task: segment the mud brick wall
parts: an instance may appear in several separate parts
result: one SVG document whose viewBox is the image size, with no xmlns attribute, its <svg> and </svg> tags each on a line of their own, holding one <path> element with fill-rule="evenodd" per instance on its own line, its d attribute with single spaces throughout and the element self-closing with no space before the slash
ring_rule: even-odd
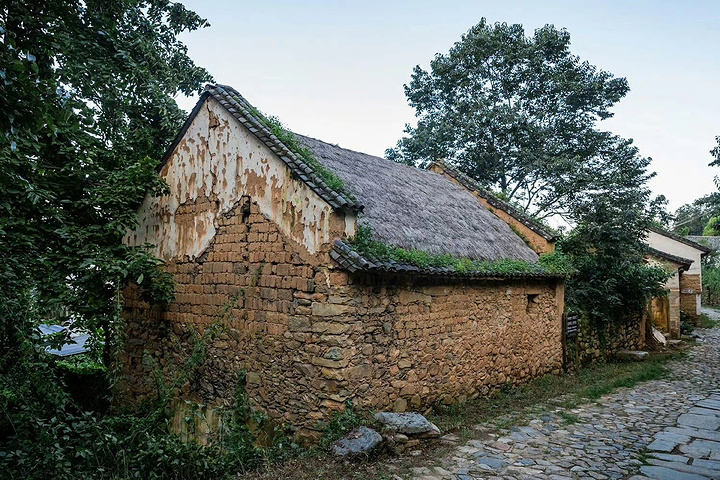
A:
<svg viewBox="0 0 720 480">
<path fill-rule="evenodd" d="M 683 273 L 680 277 L 680 310 L 686 313 L 691 320 L 697 321 L 699 318 L 699 314 L 697 310 L 697 301 L 698 295 L 701 295 L 702 291 L 701 275 L 697 274 L 689 274 Z"/>
<path fill-rule="evenodd" d="M 299 245 L 284 238 L 273 222 L 268 221 L 253 203 L 249 216 L 235 211 L 221 219 L 214 241 L 199 259 L 168 265 L 176 280 L 176 300 L 164 311 L 150 308 L 131 287 L 126 292 L 127 339 L 122 357 L 125 368 L 119 390 L 132 403 L 157 396 L 154 375 L 159 372 L 171 384 L 193 348 L 192 331 L 202 332 L 212 325 L 222 325 L 222 332 L 208 344 L 204 363 L 174 392 L 180 399 L 204 403 L 213 407 L 232 406 L 240 370 L 246 372 L 245 392 L 252 403 L 276 422 L 298 427 L 298 435 L 317 436 L 318 423 L 345 409 L 347 399 L 365 409 L 421 410 L 438 403 L 451 403 L 486 394 L 508 383 L 518 383 L 549 372 L 559 372 L 562 366 L 561 317 L 563 302 L 563 284 L 547 279 L 476 281 L 444 280 L 350 274 L 333 268 L 326 249 L 313 257 Z"/>
</svg>

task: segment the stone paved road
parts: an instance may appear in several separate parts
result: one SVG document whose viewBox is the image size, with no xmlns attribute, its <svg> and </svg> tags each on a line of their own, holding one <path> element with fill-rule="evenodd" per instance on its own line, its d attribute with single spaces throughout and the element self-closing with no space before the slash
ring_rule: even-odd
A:
<svg viewBox="0 0 720 480">
<path fill-rule="evenodd" d="M 498 431 L 482 426 L 475 427 L 482 439 L 472 440 L 458 446 L 432 466 L 413 468 L 414 478 L 418 480 L 587 479 L 625 479 L 700 480 L 720 477 L 720 365 L 720 329 L 697 330 L 702 337 L 684 358 L 668 363 L 672 375 L 668 380 L 651 381 L 601 397 L 597 403 L 587 404 L 567 412 L 579 419 L 576 423 L 568 422 L 563 410 L 550 408 L 527 425 Z M 720 319 L 720 315 L 709 309 L 708 313 Z"/>
</svg>

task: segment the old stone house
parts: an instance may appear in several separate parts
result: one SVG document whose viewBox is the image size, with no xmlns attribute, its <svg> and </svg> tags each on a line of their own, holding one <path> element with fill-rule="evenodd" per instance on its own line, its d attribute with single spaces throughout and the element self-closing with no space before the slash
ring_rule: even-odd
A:
<svg viewBox="0 0 720 480">
<path fill-rule="evenodd" d="M 681 322 L 680 307 L 680 280 L 682 273 L 688 271 L 694 260 L 688 259 L 650 248 L 647 260 L 654 264 L 664 267 L 671 275 L 664 285 L 668 295 L 653 298 L 649 307 L 649 313 L 654 326 L 672 339 L 679 339 Z"/>
<path fill-rule="evenodd" d="M 701 264 L 701 258 L 713 250 L 708 247 L 686 238 L 658 228 L 650 228 L 645 242 L 650 246 L 650 258 L 666 267 L 673 273 L 665 285 L 669 293 L 667 297 L 653 299 L 651 306 L 651 316 L 655 325 L 669 334 L 671 338 L 679 338 L 680 332 L 681 311 L 690 321 L 697 321 L 701 312 L 701 295 L 702 291 Z"/>
<path fill-rule="evenodd" d="M 347 400 L 364 409 L 422 410 L 434 404 L 458 402 L 484 394 L 503 385 L 560 370 L 563 357 L 561 331 L 564 296 L 563 276 L 538 268 L 538 252 L 552 251 L 554 238 L 542 228 L 438 162 L 431 170 L 417 169 L 299 135 L 295 137 L 320 165 L 313 165 L 270 132 L 255 109 L 234 88 L 211 85 L 202 96 L 166 156 L 159 172 L 171 188 L 168 197 L 146 199 L 140 210 L 140 226 L 126 238 L 131 245 L 152 244 L 176 280 L 176 300 L 165 309 L 148 306 L 134 289 L 127 289 L 124 390 L 137 401 L 153 394 L 152 368 L 164 368 L 167 376 L 182 357 L 190 327 L 200 330 L 221 323 L 223 332 L 209 343 L 204 366 L 180 389 L 179 396 L 214 406 L 231 405 L 240 371 L 245 372 L 245 393 L 255 406 L 277 421 L 297 427 L 300 434 L 313 436 L 319 422 L 346 408 Z M 406 249 L 486 261 L 515 260 L 533 267 L 524 272 L 486 273 L 476 268 L 432 267 L 377 257 L 357 250 L 352 241 L 361 227 L 370 230 L 375 240 Z M 332 187 L 320 176 L 324 167 L 342 180 L 343 188 Z"/>
</svg>

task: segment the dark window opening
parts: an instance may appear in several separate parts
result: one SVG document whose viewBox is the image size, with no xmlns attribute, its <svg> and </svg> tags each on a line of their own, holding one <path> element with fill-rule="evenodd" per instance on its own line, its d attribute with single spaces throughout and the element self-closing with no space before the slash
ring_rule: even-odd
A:
<svg viewBox="0 0 720 480">
<path fill-rule="evenodd" d="M 527 294 L 527 305 L 526 312 L 529 314 L 533 306 L 539 302 L 539 294 Z"/>
</svg>

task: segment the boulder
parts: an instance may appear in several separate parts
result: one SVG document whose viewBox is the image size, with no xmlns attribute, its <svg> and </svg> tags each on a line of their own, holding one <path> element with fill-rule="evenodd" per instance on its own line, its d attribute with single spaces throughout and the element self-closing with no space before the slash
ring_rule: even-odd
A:
<svg viewBox="0 0 720 480">
<path fill-rule="evenodd" d="M 332 446 L 332 452 L 336 455 L 342 457 L 350 457 L 362 455 L 369 455 L 383 440 L 381 435 L 373 429 L 363 426 L 350 431 L 346 436 L 335 442 Z"/>
<path fill-rule="evenodd" d="M 658 344 L 665 346 L 667 342 L 665 335 L 654 327 L 652 327 L 652 333 L 653 337 Z"/>
<path fill-rule="evenodd" d="M 384 426 L 387 430 L 391 430 L 401 434 L 419 436 L 428 438 L 433 437 L 437 437 L 441 434 L 439 428 L 419 413 L 400 413 L 380 412 L 375 415 L 375 420 Z"/>
</svg>

